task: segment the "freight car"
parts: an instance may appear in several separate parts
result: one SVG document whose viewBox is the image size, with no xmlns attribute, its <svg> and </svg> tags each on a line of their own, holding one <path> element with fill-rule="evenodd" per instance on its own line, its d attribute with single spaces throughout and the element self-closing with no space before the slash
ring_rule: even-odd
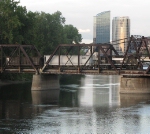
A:
<svg viewBox="0 0 150 134">
<path fill-rule="evenodd" d="M 60 65 L 63 66 L 78 66 L 78 55 L 60 55 Z M 87 66 L 92 66 L 93 64 L 93 56 L 91 57 L 87 55 L 82 56 L 82 54 L 79 58 L 79 62 L 80 60 L 79 64 L 82 65 L 84 65 L 86 63 Z M 59 64 L 59 57 L 58 55 L 54 55 L 51 60 L 50 59 L 49 65 L 54 66 L 58 66 Z M 44 55 L 44 62 L 45 64 L 51 55 Z M 87 64 L 86 62 L 87 60 Z"/>
<path fill-rule="evenodd" d="M 93 69 L 98 67 L 98 63 L 99 63 L 100 68 L 103 69 L 111 69 L 112 67 L 111 63 L 109 62 L 113 62 L 112 63 L 115 67 L 119 69 L 120 67 L 121 69 L 123 58 L 123 56 L 115 57 L 108 56 L 108 58 L 107 58 L 104 56 L 100 56 L 99 60 L 101 60 L 98 62 L 98 57 L 94 55 L 93 56 L 87 55 L 80 55 L 79 60 L 79 65 L 82 66 L 86 66 L 86 69 L 91 69 L 91 68 Z M 71 67 L 78 66 L 78 55 L 60 55 L 60 58 L 58 55 L 54 55 L 50 61 L 48 65 L 50 66 L 48 67 L 52 67 L 54 68 L 59 66 L 60 65 L 62 67 Z M 132 58 L 134 57 L 131 58 L 127 60 L 127 58 L 124 62 L 123 68 L 130 69 L 136 69 L 137 67 L 137 62 L 136 58 Z M 50 57 L 52 55 L 44 55 L 44 65 Z"/>
<path fill-rule="evenodd" d="M 17 65 L 25 66 L 30 66 L 31 64 L 29 60 L 25 57 L 6 57 L 5 63 L 3 59 L 3 65 L 4 63 L 8 66 L 19 66 Z M 36 66 L 39 66 L 41 57 L 34 57 L 30 58 L 31 62 Z"/>
<path fill-rule="evenodd" d="M 73 67 L 77 67 L 78 65 L 83 66 L 87 69 L 96 69 L 98 66 L 102 69 L 113 69 L 114 66 L 116 67 L 114 68 L 121 69 L 119 68 L 128 69 L 139 69 L 137 57 L 131 56 L 130 56 L 124 60 L 124 63 L 122 64 L 124 57 L 122 56 L 117 56 L 113 57 L 109 56 L 108 57 L 104 56 L 100 56 L 99 59 L 101 61 L 98 61 L 98 57 L 95 55 L 92 56 L 88 55 L 80 55 L 80 57 L 77 56 L 79 55 L 54 55 L 48 64 L 49 68 L 58 68 L 59 66 L 64 67 L 72 68 Z M 31 66 L 30 60 L 25 57 L 6 57 L 6 59 L 3 58 L 2 62 L 1 63 L 5 64 L 8 66 L 12 66 L 17 67 L 18 65 L 25 66 Z M 47 61 L 50 57 L 52 55 L 44 55 L 44 57 L 31 57 L 30 59 L 35 66 L 38 67 L 42 68 Z M 140 59 L 143 65 L 149 65 L 150 61 L 149 57 L 141 57 L 141 59 Z M 78 60 L 79 58 L 79 62 L 78 64 Z M 142 66 L 139 68 L 143 68 Z M 112 64 L 114 65 L 113 67 Z M 99 62 L 99 65 L 98 64 Z"/>
</svg>

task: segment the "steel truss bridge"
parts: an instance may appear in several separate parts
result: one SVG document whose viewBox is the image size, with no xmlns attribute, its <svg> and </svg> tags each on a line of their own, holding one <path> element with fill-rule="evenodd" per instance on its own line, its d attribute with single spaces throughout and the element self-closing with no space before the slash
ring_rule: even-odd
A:
<svg viewBox="0 0 150 134">
<path fill-rule="evenodd" d="M 25 73 L 58 74 L 101 74 L 112 75 L 129 74 L 141 76 L 150 76 L 150 49 L 148 43 L 148 38 L 145 37 L 131 36 L 132 37 L 111 42 L 113 43 L 97 44 L 61 44 L 57 46 L 53 53 L 47 56 L 47 61 L 39 52 L 34 45 L 27 45 L 5 44 L 0 44 L 0 73 Z M 123 43 L 126 47 L 124 53 L 120 55 L 116 50 L 114 46 L 119 46 Z M 88 58 L 81 63 L 81 56 L 87 56 L 88 54 Z M 61 56 L 64 56 L 67 60 L 62 64 Z M 118 59 L 123 59 L 118 63 L 113 59 Z M 71 58 L 76 55 L 76 62 Z M 55 57 L 56 64 L 51 64 Z M 92 62 L 93 63 L 89 63 L 92 58 Z M 146 69 L 142 66 L 146 65 Z M 94 55 L 95 59 L 93 59 Z"/>
</svg>

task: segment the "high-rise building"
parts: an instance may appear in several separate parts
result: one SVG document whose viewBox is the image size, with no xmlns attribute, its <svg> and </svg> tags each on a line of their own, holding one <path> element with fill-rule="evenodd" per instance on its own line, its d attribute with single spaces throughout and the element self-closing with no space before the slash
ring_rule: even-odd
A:
<svg viewBox="0 0 150 134">
<path fill-rule="evenodd" d="M 117 51 L 118 53 L 122 55 L 125 51 L 127 46 L 127 42 L 125 43 L 124 44 L 124 40 L 121 40 L 119 39 L 122 39 L 130 37 L 130 21 L 129 17 L 125 16 L 126 17 L 114 17 L 112 21 L 112 41 L 115 41 L 117 42 L 114 42 L 112 43 L 117 45 L 114 45 L 114 47 Z M 120 40 L 120 41 L 116 41 L 117 40 L 119 40 Z"/>
<path fill-rule="evenodd" d="M 106 12 L 102 12 L 98 14 L 95 16 L 94 15 L 93 22 L 93 43 L 105 43 L 110 42 L 110 11 L 104 11 Z"/>
</svg>

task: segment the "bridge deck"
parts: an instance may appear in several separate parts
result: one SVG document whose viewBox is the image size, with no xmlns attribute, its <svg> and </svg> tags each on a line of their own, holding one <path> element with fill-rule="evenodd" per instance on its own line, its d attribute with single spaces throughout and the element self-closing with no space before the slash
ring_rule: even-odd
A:
<svg viewBox="0 0 150 134">
<path fill-rule="evenodd" d="M 97 69 L 93 70 L 95 69 L 89 70 L 84 70 L 80 71 L 76 70 L 65 70 L 61 71 L 56 69 L 48 69 L 45 71 L 41 73 L 44 74 L 82 74 L 97 75 L 132 75 L 130 74 L 137 76 L 135 75 L 142 76 L 150 76 L 150 74 L 146 74 L 144 70 L 116 70 L 118 71 L 114 70 L 95 70 Z"/>
</svg>

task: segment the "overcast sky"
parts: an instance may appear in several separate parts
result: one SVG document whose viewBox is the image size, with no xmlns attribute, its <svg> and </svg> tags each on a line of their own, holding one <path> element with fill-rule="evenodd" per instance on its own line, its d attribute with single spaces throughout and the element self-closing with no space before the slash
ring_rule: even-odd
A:
<svg viewBox="0 0 150 134">
<path fill-rule="evenodd" d="M 83 43 L 91 43 L 93 39 L 93 16 L 95 16 L 99 13 L 105 11 L 111 11 L 111 24 L 112 22 L 113 17 L 120 16 L 120 17 L 125 16 L 129 16 L 129 17 L 131 21 L 131 35 L 137 35 L 150 36 L 150 0 L 20 0 L 20 5 L 25 6 L 26 6 L 27 10 L 40 12 L 43 11 L 51 14 L 59 10 L 66 19 L 66 23 L 64 24 L 71 24 L 78 29 L 81 34 L 83 39 Z"/>
</svg>

